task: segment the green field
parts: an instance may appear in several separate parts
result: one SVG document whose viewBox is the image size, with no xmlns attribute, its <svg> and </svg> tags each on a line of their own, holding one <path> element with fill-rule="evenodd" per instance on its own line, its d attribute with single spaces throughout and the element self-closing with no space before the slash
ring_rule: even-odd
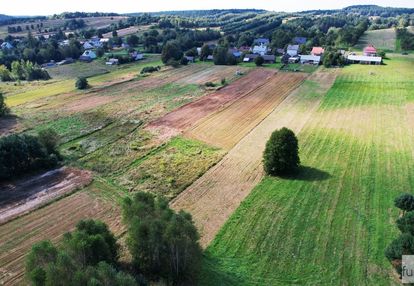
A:
<svg viewBox="0 0 414 286">
<path fill-rule="evenodd" d="M 414 108 L 414 58 L 400 58 L 392 56 L 383 66 L 371 66 L 353 65 L 345 68 L 323 100 L 316 115 L 311 118 L 299 134 L 300 152 L 303 167 L 299 176 L 294 179 L 282 179 L 266 177 L 253 191 L 232 216 L 207 249 L 203 267 L 202 285 L 390 285 L 397 284 L 390 263 L 384 258 L 384 248 L 398 233 L 393 221 L 398 217 L 398 211 L 393 205 L 393 200 L 397 195 L 414 189 L 414 142 L 413 138 L 414 128 L 413 114 Z"/>
<path fill-rule="evenodd" d="M 392 52 L 396 50 L 397 39 L 396 38 L 396 32 L 394 28 L 385 29 L 369 31 L 365 32 L 363 36 L 359 39 L 358 44 L 354 48 L 361 50 L 366 46 L 370 44 L 374 45 L 377 49 L 383 50 L 387 52 Z"/>
</svg>

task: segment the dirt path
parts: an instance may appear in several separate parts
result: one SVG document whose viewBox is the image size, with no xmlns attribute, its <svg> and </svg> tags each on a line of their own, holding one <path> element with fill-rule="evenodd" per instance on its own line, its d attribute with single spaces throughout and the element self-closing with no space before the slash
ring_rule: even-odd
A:
<svg viewBox="0 0 414 286">
<path fill-rule="evenodd" d="M 212 168 L 176 198 L 171 204 L 174 209 L 183 209 L 191 213 L 201 235 L 201 243 L 204 248 L 211 242 L 221 227 L 233 212 L 261 179 L 263 175 L 261 163 L 262 154 L 266 141 L 274 130 L 285 126 L 297 132 L 301 130 L 308 120 L 317 109 L 323 96 L 334 82 L 337 72 L 332 70 L 328 71 L 319 70 L 315 73 L 300 87 L 294 91 L 267 117 L 232 149 L 216 166 Z M 314 91 L 310 91 L 309 81 L 318 84 Z"/>
<path fill-rule="evenodd" d="M 0 225 L 6 223 L 12 219 L 27 213 L 53 200 L 70 193 L 89 184 L 93 178 L 91 172 L 72 168 L 62 167 L 30 178 L 3 185 L 0 185 Z"/>
</svg>

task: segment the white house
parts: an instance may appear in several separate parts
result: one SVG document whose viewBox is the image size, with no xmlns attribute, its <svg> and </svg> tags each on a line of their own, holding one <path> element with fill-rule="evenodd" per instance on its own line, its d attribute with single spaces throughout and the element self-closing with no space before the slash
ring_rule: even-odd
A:
<svg viewBox="0 0 414 286">
<path fill-rule="evenodd" d="M 12 49 L 13 48 L 12 44 L 11 44 L 8 42 L 3 42 L 1 45 L 1 49 Z"/>
<path fill-rule="evenodd" d="M 109 59 L 106 63 L 106 65 L 117 65 L 119 64 L 119 60 L 117 59 L 111 58 L 113 59 Z"/>
<path fill-rule="evenodd" d="M 255 45 L 252 50 L 253 53 L 255 54 L 259 54 L 263 56 L 264 55 L 268 52 L 268 49 L 266 45 L 262 44 L 258 45 Z"/>
<path fill-rule="evenodd" d="M 288 45 L 287 50 L 287 54 L 288 54 L 292 57 L 294 57 L 298 55 L 299 47 L 299 45 Z"/>
<path fill-rule="evenodd" d="M 373 64 L 380 65 L 382 62 L 382 57 L 371 56 L 361 55 L 348 55 L 347 60 L 352 63 L 369 64 Z"/>
<path fill-rule="evenodd" d="M 300 55 L 300 63 L 303 64 L 310 64 L 319 65 L 321 60 L 321 56 L 311 55 Z"/>
</svg>

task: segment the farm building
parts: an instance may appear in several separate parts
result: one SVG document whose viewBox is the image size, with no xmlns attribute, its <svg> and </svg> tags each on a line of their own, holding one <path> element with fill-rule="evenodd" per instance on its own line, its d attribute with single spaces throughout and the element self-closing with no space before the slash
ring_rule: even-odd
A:
<svg viewBox="0 0 414 286">
<path fill-rule="evenodd" d="M 275 63 L 276 59 L 275 55 L 264 55 L 263 58 L 266 64 L 267 63 Z"/>
<path fill-rule="evenodd" d="M 266 46 L 270 44 L 270 40 L 267 38 L 257 38 L 259 39 L 255 39 L 254 42 L 255 45 L 264 45 Z"/>
<path fill-rule="evenodd" d="M 379 65 L 382 63 L 382 59 L 381 57 L 361 55 L 348 55 L 347 60 L 351 63 L 370 64 L 374 64 Z"/>
<path fill-rule="evenodd" d="M 185 57 L 189 63 L 194 63 L 195 61 L 195 57 L 191 56 L 185 56 Z"/>
<path fill-rule="evenodd" d="M 307 38 L 303 37 L 296 37 L 293 39 L 293 43 L 295 44 L 302 45 L 306 44 Z"/>
<path fill-rule="evenodd" d="M 71 58 L 67 58 L 59 62 L 57 62 L 57 65 L 64 65 L 73 63 L 75 61 Z"/>
<path fill-rule="evenodd" d="M 263 56 L 264 55 L 268 52 L 268 47 L 266 45 L 262 44 L 260 46 L 256 45 L 254 46 L 252 51 L 254 54 L 258 54 Z"/>
<path fill-rule="evenodd" d="M 13 45 L 8 42 L 3 42 L 1 45 L 1 49 L 12 49 L 13 47 Z"/>
<path fill-rule="evenodd" d="M 93 61 L 92 60 L 97 58 L 96 54 L 92 51 L 90 50 L 85 51 L 80 57 L 79 60 L 87 62 Z"/>
<path fill-rule="evenodd" d="M 208 55 L 206 60 L 209 61 L 213 61 L 214 59 L 213 55 L 209 55 L 209 57 Z"/>
<path fill-rule="evenodd" d="M 243 62 L 250 62 L 252 61 L 260 55 L 256 54 L 246 54 L 244 58 L 243 57 Z"/>
<path fill-rule="evenodd" d="M 303 64 L 308 64 L 319 65 L 321 61 L 321 56 L 313 55 L 300 55 L 300 63 Z"/>
<path fill-rule="evenodd" d="M 238 58 L 240 58 L 242 54 L 238 49 L 234 48 L 231 48 L 227 51 L 230 53 L 235 57 Z"/>
<path fill-rule="evenodd" d="M 299 45 L 288 45 L 287 50 L 287 54 L 288 54 L 292 57 L 294 57 L 298 55 L 299 47 Z"/>
<path fill-rule="evenodd" d="M 364 54 L 364 56 L 370 56 L 375 57 L 377 56 L 377 52 L 376 48 L 372 45 L 368 45 L 370 46 L 365 47 L 363 52 Z"/>
<path fill-rule="evenodd" d="M 311 55 L 316 56 L 322 56 L 324 53 L 324 49 L 321 47 L 313 47 L 311 53 Z"/>
</svg>

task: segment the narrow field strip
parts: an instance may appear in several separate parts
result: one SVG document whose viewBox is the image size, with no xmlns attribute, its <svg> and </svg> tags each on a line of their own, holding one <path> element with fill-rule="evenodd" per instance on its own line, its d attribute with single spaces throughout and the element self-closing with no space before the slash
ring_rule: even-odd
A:
<svg viewBox="0 0 414 286">
<path fill-rule="evenodd" d="M 236 101 L 225 109 L 211 115 L 198 121 L 194 126 L 183 134 L 187 137 L 203 141 L 211 145 L 226 149 L 230 149 L 258 124 L 297 87 L 306 78 L 307 74 L 297 73 L 279 73 L 267 79 L 266 83 L 240 99 Z"/>
<path fill-rule="evenodd" d="M 201 234 L 201 242 L 204 247 L 208 245 L 228 218 L 261 179 L 263 175 L 261 160 L 265 143 L 275 129 L 286 126 L 298 132 L 315 112 L 323 96 L 334 82 L 336 75 L 336 71 L 319 71 L 312 75 L 297 89 L 286 98 L 278 107 L 244 138 L 215 166 L 183 192 L 171 203 L 172 207 L 178 210 L 183 209 L 190 212 Z"/>
<path fill-rule="evenodd" d="M 157 131 L 160 137 L 170 137 L 179 134 L 188 128 L 194 125 L 197 120 L 201 119 L 218 110 L 223 109 L 242 97 L 252 92 L 257 88 L 265 84 L 269 77 L 274 75 L 275 71 L 264 69 L 257 69 L 218 91 L 203 97 L 198 100 L 183 106 L 164 116 L 159 119 L 154 121 L 149 124 L 148 129 Z"/>
</svg>

